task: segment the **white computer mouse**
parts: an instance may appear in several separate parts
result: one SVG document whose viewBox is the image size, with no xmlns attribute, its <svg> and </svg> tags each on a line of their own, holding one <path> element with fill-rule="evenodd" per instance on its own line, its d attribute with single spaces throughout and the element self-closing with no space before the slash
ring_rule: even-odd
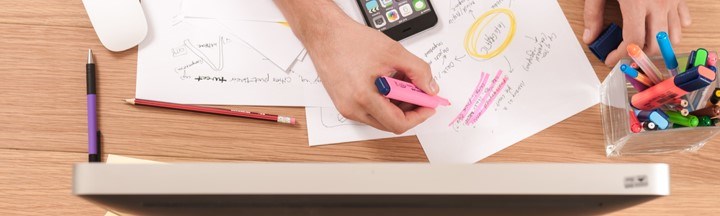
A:
<svg viewBox="0 0 720 216">
<path fill-rule="evenodd" d="M 102 44 L 109 50 L 117 52 L 123 51 L 131 48 L 137 45 L 145 39 L 148 29 L 147 21 L 139 0 L 83 0 L 83 3 L 92 24 Z"/>
</svg>

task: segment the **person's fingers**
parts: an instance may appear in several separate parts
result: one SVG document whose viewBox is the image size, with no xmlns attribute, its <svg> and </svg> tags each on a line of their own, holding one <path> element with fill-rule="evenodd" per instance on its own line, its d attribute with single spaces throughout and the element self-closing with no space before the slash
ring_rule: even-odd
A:
<svg viewBox="0 0 720 216">
<path fill-rule="evenodd" d="M 659 45 L 656 37 L 657 33 L 662 31 L 667 32 L 668 30 L 668 13 L 649 13 L 646 21 L 648 30 L 646 34 L 645 42 L 645 50 L 646 54 L 651 56 L 659 53 Z M 642 47 L 642 44 L 638 44 L 638 45 Z"/>
<path fill-rule="evenodd" d="M 692 24 L 692 20 L 690 14 L 690 12 L 685 0 L 680 0 L 680 2 L 678 6 L 678 13 L 683 27 L 687 27 L 691 25 Z"/>
<path fill-rule="evenodd" d="M 398 54 L 390 64 L 394 65 L 394 69 L 401 73 L 415 85 L 423 91 L 431 95 L 436 95 L 439 91 L 439 87 L 433 78 L 429 64 L 408 51 L 398 43 L 396 47 L 390 48 Z"/>
<path fill-rule="evenodd" d="M 383 125 L 370 115 L 366 113 L 365 113 L 354 116 L 355 120 L 354 118 L 353 120 L 364 123 L 379 130 L 387 131 L 389 130 L 385 127 Z"/>
<path fill-rule="evenodd" d="M 610 53 L 606 59 L 605 64 L 609 66 L 614 66 L 620 59 L 628 56 L 626 49 L 630 43 L 634 43 L 639 46 L 643 47 L 645 43 L 645 36 L 646 32 L 645 23 L 645 19 L 646 13 L 642 10 L 628 6 L 626 6 L 630 4 L 621 4 L 621 9 L 623 12 L 623 41 L 618 48 Z"/>
<path fill-rule="evenodd" d="M 366 111 L 389 131 L 397 134 L 401 134 L 420 123 L 421 123 L 435 113 L 433 109 L 422 107 L 412 111 L 404 112 L 398 107 L 380 95 L 369 95 L 366 103 L 362 103 Z"/>
<path fill-rule="evenodd" d="M 671 9 L 668 13 L 668 33 L 672 44 L 679 44 L 682 36 L 682 26 L 680 18 L 678 12 L 678 10 L 673 10 Z"/>
<path fill-rule="evenodd" d="M 647 13 L 643 10 L 639 10 L 636 8 L 629 8 L 631 6 L 626 6 L 627 8 L 622 8 L 623 14 L 623 41 L 627 41 L 629 45 L 629 43 L 636 43 L 639 47 L 644 47 L 645 43 L 646 27 L 646 17 Z M 621 50 L 625 50 L 625 47 L 621 47 Z M 623 7 L 623 5 L 620 6 Z"/>
<path fill-rule="evenodd" d="M 404 102 L 399 102 L 401 103 L 393 103 L 395 104 L 404 112 L 413 110 L 417 108 L 418 106 L 416 105 Z"/>
<path fill-rule="evenodd" d="M 583 34 L 583 43 L 590 44 L 598 37 L 602 30 L 603 26 L 603 19 L 605 3 L 605 0 L 585 0 L 584 13 L 584 22 L 585 28 Z"/>
<path fill-rule="evenodd" d="M 626 48 L 629 43 L 627 41 L 623 41 L 618 47 L 618 48 L 607 55 L 605 62 L 606 65 L 611 67 L 615 65 L 619 60 L 623 58 L 628 57 L 628 52 L 627 54 Z"/>
</svg>

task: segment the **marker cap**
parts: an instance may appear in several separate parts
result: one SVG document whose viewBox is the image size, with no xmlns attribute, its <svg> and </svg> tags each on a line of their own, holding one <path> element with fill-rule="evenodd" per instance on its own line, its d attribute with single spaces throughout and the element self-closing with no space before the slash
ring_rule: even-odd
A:
<svg viewBox="0 0 720 216">
<path fill-rule="evenodd" d="M 678 62 L 676 58 L 676 56 L 674 52 L 667 32 L 659 32 L 656 36 L 659 46 L 661 52 L 664 59 L 665 64 L 668 69 L 674 69 L 678 67 Z"/>
<path fill-rule="evenodd" d="M 674 79 L 674 82 L 677 87 L 684 90 L 684 91 L 691 92 L 707 86 L 712 83 L 715 79 L 716 74 L 711 70 L 703 66 L 692 68 L 685 72 L 677 75 Z"/>
</svg>

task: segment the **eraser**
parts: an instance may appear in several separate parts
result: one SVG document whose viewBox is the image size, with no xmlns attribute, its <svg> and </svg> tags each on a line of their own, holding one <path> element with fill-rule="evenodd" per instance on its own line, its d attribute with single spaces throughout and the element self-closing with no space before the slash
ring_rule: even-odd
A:
<svg viewBox="0 0 720 216">
<path fill-rule="evenodd" d="M 612 22 L 609 27 L 606 28 L 594 42 L 590 44 L 589 48 L 594 55 L 599 59 L 604 62 L 609 53 L 618 48 L 620 44 L 623 40 L 622 35 L 622 29 Z"/>
</svg>

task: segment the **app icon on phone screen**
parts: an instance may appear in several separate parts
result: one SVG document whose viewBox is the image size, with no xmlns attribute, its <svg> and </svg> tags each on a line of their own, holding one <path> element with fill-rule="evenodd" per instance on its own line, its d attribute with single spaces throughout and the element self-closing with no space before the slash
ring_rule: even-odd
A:
<svg viewBox="0 0 720 216">
<path fill-rule="evenodd" d="M 378 16 L 373 18 L 373 23 L 375 27 L 376 28 L 380 28 L 386 25 L 386 23 L 383 17 L 382 16 Z"/>
<path fill-rule="evenodd" d="M 400 13 L 403 17 L 407 17 L 410 16 L 413 12 L 413 10 L 410 4 L 405 4 L 399 7 Z"/>
<path fill-rule="evenodd" d="M 400 15 L 398 14 L 397 10 L 394 9 L 389 11 L 386 14 L 387 17 L 389 22 L 394 22 L 398 20 Z"/>
<path fill-rule="evenodd" d="M 376 0 L 371 0 L 366 3 L 366 8 L 369 13 L 374 13 L 378 11 L 379 10 L 379 6 Z"/>
<path fill-rule="evenodd" d="M 390 6 L 392 6 L 393 2 L 392 0 L 380 0 L 380 2 L 384 8 L 386 8 Z"/>
<path fill-rule="evenodd" d="M 425 9 L 426 7 L 427 9 L 427 5 L 425 1 L 426 0 L 413 0 L 412 3 L 415 10 L 416 11 L 420 11 Z"/>
</svg>

